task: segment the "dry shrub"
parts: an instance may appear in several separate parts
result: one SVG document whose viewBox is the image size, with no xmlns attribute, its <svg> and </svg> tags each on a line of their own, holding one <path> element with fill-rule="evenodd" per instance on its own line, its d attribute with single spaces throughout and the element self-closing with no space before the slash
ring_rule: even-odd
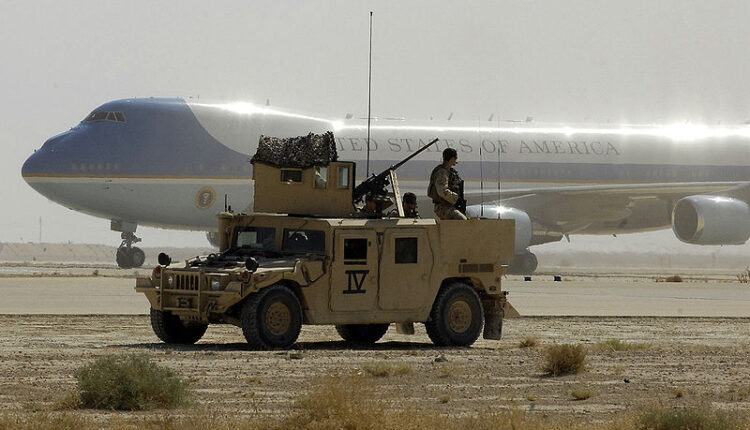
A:
<svg viewBox="0 0 750 430">
<path fill-rule="evenodd" d="M 594 344 L 593 349 L 599 351 L 629 351 L 642 350 L 647 348 L 646 344 L 622 341 L 614 338 Z"/>
<path fill-rule="evenodd" d="M 520 341 L 518 346 L 520 347 L 518 348 L 523 348 L 536 347 L 539 343 L 538 339 L 534 337 L 526 337 L 526 338 Z"/>
<path fill-rule="evenodd" d="M 363 370 L 368 374 L 372 376 L 381 377 L 397 376 L 409 374 L 413 372 L 413 367 L 407 363 L 397 363 L 393 364 L 388 362 L 377 362 L 375 363 L 368 363 L 363 366 Z"/>
<path fill-rule="evenodd" d="M 665 282 L 683 282 L 683 280 L 680 275 L 673 275 L 666 278 L 665 277 Z"/>
<path fill-rule="evenodd" d="M 119 410 L 139 410 L 176 407 L 188 404 L 191 394 L 186 383 L 168 369 L 151 362 L 146 355 L 129 355 L 124 357 L 112 356 L 101 357 L 77 371 L 76 376 L 78 382 L 77 391 L 72 397 L 64 401 L 70 407 Z"/>
<path fill-rule="evenodd" d="M 637 428 L 647 430 L 727 430 L 745 428 L 746 421 L 743 422 L 738 418 L 731 415 L 727 412 L 714 410 L 708 407 L 678 408 L 654 407 L 647 410 L 641 414 L 637 422 Z"/>
<path fill-rule="evenodd" d="M 594 395 L 593 391 L 585 387 L 578 386 L 580 387 L 574 387 L 571 391 L 571 395 L 575 401 L 579 401 L 588 399 Z"/>
<path fill-rule="evenodd" d="M 543 370 L 548 373 L 554 376 L 570 373 L 576 373 L 580 372 L 584 369 L 587 350 L 583 345 L 562 344 L 558 345 L 552 345 L 546 348 L 543 354 L 544 361 Z"/>
<path fill-rule="evenodd" d="M 737 278 L 740 283 L 746 283 L 750 282 L 750 268 L 746 268 L 744 272 L 740 272 L 740 273 L 736 275 Z"/>
</svg>

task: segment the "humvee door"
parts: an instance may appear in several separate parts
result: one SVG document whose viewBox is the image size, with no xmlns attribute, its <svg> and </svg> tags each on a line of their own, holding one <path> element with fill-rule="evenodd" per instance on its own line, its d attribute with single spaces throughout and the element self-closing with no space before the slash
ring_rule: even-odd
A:
<svg viewBox="0 0 750 430">
<path fill-rule="evenodd" d="M 329 294 L 330 311 L 370 311 L 376 309 L 378 280 L 378 250 L 376 234 L 373 230 L 336 230 L 334 238 L 334 257 L 331 267 L 331 282 Z"/>
<path fill-rule="evenodd" d="M 426 230 L 395 228 L 385 230 L 379 277 L 379 305 L 382 310 L 410 310 L 419 309 L 429 305 L 434 298 L 434 294 L 429 293 L 430 286 L 429 282 L 433 264 L 433 256 L 428 241 Z"/>
</svg>

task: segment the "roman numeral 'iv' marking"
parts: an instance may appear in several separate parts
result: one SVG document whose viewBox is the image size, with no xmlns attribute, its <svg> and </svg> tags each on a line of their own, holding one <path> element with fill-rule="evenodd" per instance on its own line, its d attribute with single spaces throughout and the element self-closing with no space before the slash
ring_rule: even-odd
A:
<svg viewBox="0 0 750 430">
<path fill-rule="evenodd" d="M 348 285 L 346 290 L 343 290 L 343 294 L 362 294 L 366 293 L 366 290 L 362 289 L 364 281 L 370 270 L 353 270 L 344 272 L 348 275 Z M 354 289 L 352 288 L 353 286 L 354 283 Z"/>
</svg>

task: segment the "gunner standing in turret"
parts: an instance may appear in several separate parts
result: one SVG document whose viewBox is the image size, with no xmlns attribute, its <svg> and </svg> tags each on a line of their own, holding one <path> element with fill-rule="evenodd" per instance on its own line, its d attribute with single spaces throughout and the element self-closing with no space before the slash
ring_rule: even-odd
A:
<svg viewBox="0 0 750 430">
<path fill-rule="evenodd" d="M 462 187 L 462 180 L 453 166 L 457 165 L 457 151 L 453 148 L 447 148 L 442 152 L 443 163 L 434 168 L 431 174 L 430 181 L 428 188 L 428 195 L 433 201 L 434 205 L 434 212 L 437 217 L 444 220 L 450 219 L 467 220 L 466 216 L 456 208 L 456 203 L 463 197 L 459 194 Z"/>
</svg>

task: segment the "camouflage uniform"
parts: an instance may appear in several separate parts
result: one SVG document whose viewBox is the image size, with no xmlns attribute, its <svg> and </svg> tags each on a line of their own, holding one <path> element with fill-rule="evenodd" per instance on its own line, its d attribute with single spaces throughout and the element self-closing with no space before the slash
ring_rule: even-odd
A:
<svg viewBox="0 0 750 430">
<path fill-rule="evenodd" d="M 437 217 L 441 219 L 454 219 L 467 220 L 466 216 L 455 208 L 455 202 L 459 199 L 459 195 L 453 190 L 457 189 L 457 181 L 461 180 L 455 169 L 448 168 L 441 164 L 436 167 L 431 173 L 430 182 L 428 189 L 428 196 L 432 198 L 434 205 L 434 212 Z"/>
</svg>

